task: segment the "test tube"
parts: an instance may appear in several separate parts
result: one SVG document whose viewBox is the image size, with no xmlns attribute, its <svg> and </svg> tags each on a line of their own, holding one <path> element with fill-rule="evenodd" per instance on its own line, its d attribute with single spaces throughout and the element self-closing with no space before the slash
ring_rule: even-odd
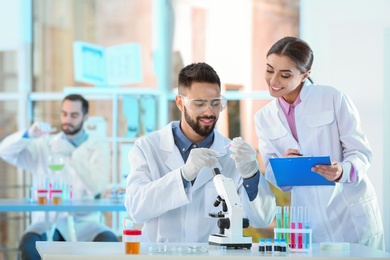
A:
<svg viewBox="0 0 390 260">
<path fill-rule="evenodd" d="M 303 208 L 302 206 L 298 206 L 298 211 L 297 228 L 301 230 L 303 229 Z M 297 233 L 298 241 L 298 249 L 302 249 L 303 247 L 303 233 L 299 232 Z"/>
<path fill-rule="evenodd" d="M 289 229 L 290 227 L 289 209 L 289 206 L 284 206 L 283 211 L 284 225 L 284 229 Z M 284 238 L 286 241 L 288 245 L 290 239 L 289 234 L 290 233 L 284 233 Z"/>
<path fill-rule="evenodd" d="M 296 210 L 295 206 L 291 206 L 290 215 L 290 227 L 291 229 L 295 229 L 296 227 L 295 210 Z M 297 234 L 291 232 L 290 235 L 290 248 L 295 249 L 296 247 L 296 239 L 295 235 Z"/>
<path fill-rule="evenodd" d="M 305 207 L 304 210 L 304 228 L 306 229 L 310 229 L 310 220 L 309 211 L 308 207 Z M 304 248 L 307 249 L 309 248 L 310 239 L 310 235 L 309 233 L 305 233 L 304 240 Z"/>
<path fill-rule="evenodd" d="M 276 209 L 276 228 L 281 229 L 282 227 L 282 208 L 281 206 L 277 206 Z M 275 235 L 277 235 L 277 239 L 281 239 L 282 235 L 283 234 L 279 232 Z"/>
</svg>

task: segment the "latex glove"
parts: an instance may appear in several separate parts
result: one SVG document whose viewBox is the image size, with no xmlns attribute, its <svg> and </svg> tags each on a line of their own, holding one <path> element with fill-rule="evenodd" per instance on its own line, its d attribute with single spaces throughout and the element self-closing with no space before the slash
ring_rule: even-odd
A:
<svg viewBox="0 0 390 260">
<path fill-rule="evenodd" d="M 46 134 L 48 134 L 53 132 L 57 129 L 50 127 L 52 126 L 48 123 L 44 122 L 34 122 L 32 126 L 29 128 L 28 133 L 29 137 L 31 137 L 36 138 Z"/>
<path fill-rule="evenodd" d="M 256 150 L 247 142 L 240 137 L 236 137 L 230 144 L 230 149 L 232 153 L 230 156 L 235 162 L 237 169 L 243 178 L 250 178 L 255 175 L 259 168 L 258 167 L 256 155 Z"/>
<path fill-rule="evenodd" d="M 202 167 L 210 167 L 213 165 L 218 163 L 218 159 L 215 157 L 219 155 L 217 152 L 207 148 L 195 148 L 193 149 L 192 149 L 186 162 L 185 165 L 182 166 L 181 171 L 182 175 L 185 180 L 190 181 L 194 180 L 197 176 Z"/>
</svg>

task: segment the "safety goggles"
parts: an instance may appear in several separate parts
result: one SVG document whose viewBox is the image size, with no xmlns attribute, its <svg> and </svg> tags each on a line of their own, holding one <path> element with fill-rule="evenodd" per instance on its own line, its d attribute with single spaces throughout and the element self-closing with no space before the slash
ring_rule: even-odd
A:
<svg viewBox="0 0 390 260">
<path fill-rule="evenodd" d="M 209 107 L 213 112 L 217 113 L 221 112 L 225 108 L 227 104 L 227 100 L 225 97 L 221 96 L 218 98 L 189 98 L 182 95 L 179 95 L 182 99 L 185 106 L 191 111 L 195 113 L 202 113 L 206 111 Z"/>
</svg>

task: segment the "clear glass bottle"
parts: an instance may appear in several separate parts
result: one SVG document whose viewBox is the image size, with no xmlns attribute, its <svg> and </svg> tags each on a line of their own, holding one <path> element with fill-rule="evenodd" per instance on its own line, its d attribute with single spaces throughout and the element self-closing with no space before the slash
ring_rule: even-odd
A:
<svg viewBox="0 0 390 260">
<path fill-rule="evenodd" d="M 272 239 L 270 238 L 266 238 L 265 248 L 266 254 L 267 255 L 272 255 L 273 250 L 272 245 Z"/>
<path fill-rule="evenodd" d="M 283 239 L 281 239 L 279 245 L 280 251 L 280 255 L 282 255 L 283 256 L 287 254 L 287 248 L 286 241 L 283 237 Z"/>
<path fill-rule="evenodd" d="M 280 245 L 279 241 L 281 241 L 277 238 L 274 239 L 274 244 L 273 249 L 274 255 L 279 255 L 280 253 Z"/>
<path fill-rule="evenodd" d="M 265 245 L 264 238 L 260 238 L 259 241 L 259 251 L 260 255 L 265 255 Z"/>
</svg>

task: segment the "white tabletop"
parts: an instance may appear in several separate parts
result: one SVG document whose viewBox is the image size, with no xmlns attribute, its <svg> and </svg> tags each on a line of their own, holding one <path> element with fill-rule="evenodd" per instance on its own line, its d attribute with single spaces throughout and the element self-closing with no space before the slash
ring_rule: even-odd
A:
<svg viewBox="0 0 390 260">
<path fill-rule="evenodd" d="M 56 259 L 80 259 L 84 260 L 91 259 L 97 260 L 102 259 L 108 259 L 112 260 L 119 259 L 147 259 L 151 258 L 156 259 L 177 259 L 185 256 L 187 260 L 201 257 L 203 259 L 223 260 L 237 258 L 241 259 L 246 258 L 259 257 L 258 244 L 253 244 L 251 250 L 245 249 L 228 249 L 226 250 L 216 249 L 205 244 L 193 243 L 195 244 L 164 244 L 171 248 L 176 248 L 180 249 L 192 246 L 208 249 L 203 253 L 180 253 L 180 250 L 173 250 L 168 253 L 156 253 L 152 249 L 158 244 L 148 243 L 141 243 L 141 254 L 137 255 L 125 255 L 123 243 L 119 242 L 51 242 L 41 241 L 36 243 L 36 247 L 43 260 Z M 350 251 L 342 252 L 324 252 L 319 250 L 319 244 L 313 244 L 313 249 L 311 253 L 292 253 L 285 256 L 262 256 L 261 259 L 276 259 L 285 258 L 294 259 L 309 258 L 313 257 L 317 260 L 330 260 L 327 258 L 342 258 L 365 259 L 373 257 L 390 259 L 390 253 L 355 244 L 350 244 Z"/>
<path fill-rule="evenodd" d="M 28 199 L 0 199 L 0 212 L 20 212 L 43 211 L 66 211 L 70 212 L 89 211 L 126 211 L 123 201 L 121 200 L 95 199 L 91 200 L 74 200 L 64 201 L 59 205 L 50 204 L 42 205 Z"/>
</svg>

